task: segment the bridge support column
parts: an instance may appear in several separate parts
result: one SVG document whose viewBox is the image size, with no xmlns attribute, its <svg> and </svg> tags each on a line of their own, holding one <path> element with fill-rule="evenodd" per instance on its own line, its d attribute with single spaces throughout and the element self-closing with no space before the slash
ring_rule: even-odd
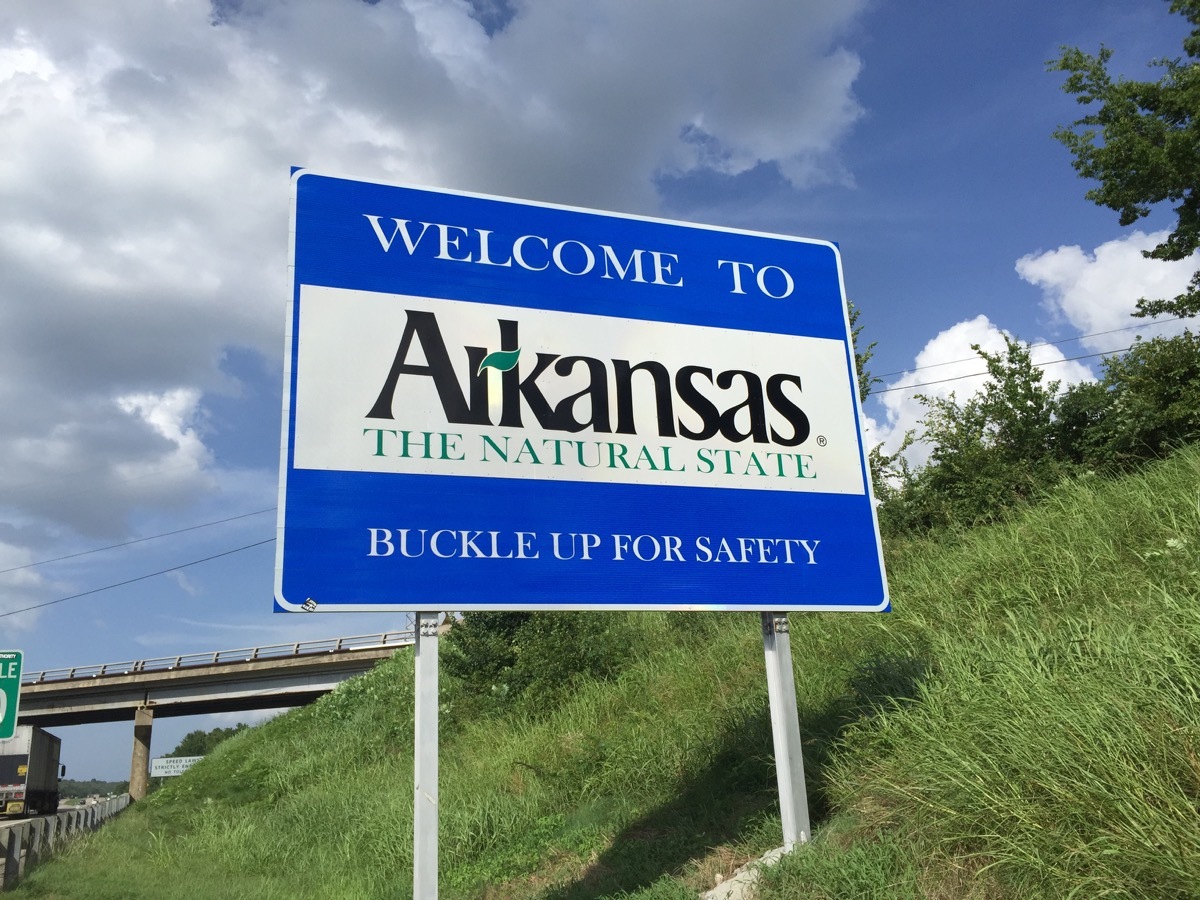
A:
<svg viewBox="0 0 1200 900">
<path fill-rule="evenodd" d="M 151 736 L 153 721 L 153 707 L 143 706 L 135 709 L 134 728 L 134 735 L 129 792 L 131 798 L 135 801 L 144 799 L 148 790 Z"/>
</svg>

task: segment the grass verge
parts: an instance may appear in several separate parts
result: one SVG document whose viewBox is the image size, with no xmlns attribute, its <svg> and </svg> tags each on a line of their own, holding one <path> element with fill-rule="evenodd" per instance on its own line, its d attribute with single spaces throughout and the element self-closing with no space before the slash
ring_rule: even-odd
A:
<svg viewBox="0 0 1200 900">
<path fill-rule="evenodd" d="M 977 898 L 983 900 L 1078 897 L 1183 898 L 1200 894 L 1200 454 L 1189 450 L 1134 477 L 1077 481 L 1007 525 L 888 547 L 894 614 L 794 614 L 791 633 L 816 839 L 765 877 L 761 898 Z M 469 719 L 455 714 L 457 698 L 448 686 L 441 758 L 442 897 L 559 900 L 610 897 L 668 900 L 690 896 L 780 841 L 757 616 L 637 613 L 621 621 L 634 638 L 628 664 L 615 679 L 579 682 L 555 710 Z M 170 786 L 32 875 L 13 896 L 58 898 L 405 897 L 411 881 L 412 683 L 410 661 L 402 655 L 313 705 L 236 736 Z"/>
</svg>

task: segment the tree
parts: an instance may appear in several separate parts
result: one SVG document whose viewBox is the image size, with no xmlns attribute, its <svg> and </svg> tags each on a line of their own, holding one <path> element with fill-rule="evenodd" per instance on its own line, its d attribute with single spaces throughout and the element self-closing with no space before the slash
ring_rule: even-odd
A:
<svg viewBox="0 0 1200 900">
<path fill-rule="evenodd" d="M 1097 469 L 1112 470 L 1128 469 L 1146 461 L 1164 456 L 1180 446 L 1200 439 L 1200 337 L 1189 332 L 1170 338 L 1138 339 L 1126 354 L 1104 359 L 1105 374 L 1101 386 L 1107 402 L 1085 429 L 1080 444 L 1084 462 Z"/>
<path fill-rule="evenodd" d="M 507 693 L 511 672 L 518 660 L 518 634 L 533 614 L 528 612 L 504 612 L 480 611 L 465 613 L 449 632 L 441 662 L 442 668 L 450 675 L 463 681 L 479 692 L 500 691 Z"/>
<path fill-rule="evenodd" d="M 1099 382 L 1080 382 L 1073 385 L 1060 397 L 1053 426 L 1055 443 L 1058 456 L 1067 463 L 1079 466 L 1095 466 L 1098 454 L 1096 449 L 1098 430 L 1109 411 L 1113 400 L 1112 393 L 1106 384 Z"/>
<path fill-rule="evenodd" d="M 1164 241 L 1144 255 L 1161 260 L 1187 260 L 1200 245 L 1200 121 L 1200 0 L 1171 0 L 1170 11 L 1184 16 L 1194 27 L 1182 44 L 1188 59 L 1160 59 L 1152 62 L 1164 72 L 1158 81 L 1114 80 L 1107 69 L 1113 51 L 1103 46 L 1095 57 L 1076 48 L 1064 48 L 1059 59 L 1050 63 L 1051 69 L 1069 73 L 1062 89 L 1087 107 L 1098 103 L 1096 110 L 1053 134 L 1074 154 L 1073 166 L 1082 177 L 1099 180 L 1100 186 L 1086 192 L 1089 200 L 1117 211 L 1121 225 L 1129 225 L 1148 215 L 1154 205 L 1170 200 L 1177 217 L 1175 228 Z M 1187 291 L 1173 298 L 1140 298 L 1136 315 L 1151 316 L 1167 313 L 1188 317 L 1200 313 L 1200 270 L 1196 271 Z"/>
<path fill-rule="evenodd" d="M 239 723 L 235 726 L 224 728 L 219 727 L 207 732 L 196 730 L 189 732 L 167 756 L 176 757 L 205 756 L 219 744 L 248 727 L 245 723 Z"/>
<path fill-rule="evenodd" d="M 1058 382 L 1042 384 L 1043 372 L 1032 364 L 1029 347 L 1005 336 L 1006 351 L 993 355 L 973 345 L 991 376 L 981 392 L 960 403 L 956 398 L 918 397 L 927 409 L 919 439 L 933 447 L 927 465 L 916 474 L 902 470 L 903 487 L 884 495 L 880 521 L 893 533 L 951 526 L 967 526 L 997 520 L 1009 508 L 1032 499 L 1060 480 L 1066 470 L 1056 451 L 1054 425 Z"/>
<path fill-rule="evenodd" d="M 578 679 L 603 679 L 617 674 L 628 659 L 633 640 L 627 617 L 609 612 L 485 612 L 466 612 L 449 632 L 441 659 L 442 669 L 459 685 L 468 704 L 482 711 L 523 705 L 531 713 L 545 712 L 565 699 Z"/>
<path fill-rule="evenodd" d="M 849 321 L 851 328 L 852 343 L 854 348 L 857 375 L 858 379 L 857 385 L 860 403 L 864 403 L 875 385 L 881 383 L 883 379 L 873 376 L 869 371 L 867 366 L 874 353 L 876 342 L 872 342 L 861 349 L 859 338 L 864 326 L 859 324 L 860 311 L 852 301 L 848 301 Z"/>
</svg>

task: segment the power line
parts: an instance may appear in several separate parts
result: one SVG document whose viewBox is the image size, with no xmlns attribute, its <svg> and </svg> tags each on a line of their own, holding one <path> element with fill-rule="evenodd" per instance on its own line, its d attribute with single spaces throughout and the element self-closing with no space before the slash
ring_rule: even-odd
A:
<svg viewBox="0 0 1200 900">
<path fill-rule="evenodd" d="M 53 600 L 18 609 L 0 613 L 0 618 L 6 617 L 38 609 L 135 583 L 157 576 L 180 570 L 206 562 L 227 556 L 273 542 L 275 538 L 268 539 L 189 562 L 123 581 Z"/>
<path fill-rule="evenodd" d="M 970 378 L 989 375 L 986 370 L 981 372 L 977 372 L 911 385 L 906 385 L 888 388 L 871 392 L 871 396 L 878 394 L 902 390 L 907 391 L 917 388 Z M 1092 358 L 1100 356 L 1107 356 L 1115 353 L 1126 352 L 1132 347 L 1113 350 L 1034 364 L 1040 368 L 1047 366 L 1066 362 Z"/>
<path fill-rule="evenodd" d="M 1044 346 L 1054 346 L 1070 342 L 1077 341 L 1092 337 L 1146 328 L 1181 320 L 1184 317 L 1174 317 L 1153 322 L 1133 325 L 1106 331 L 1083 334 L 1072 338 L 1068 338 L 1057 341 L 1049 341 L 1028 345 L 1030 350 Z M 875 377 L 882 379 L 894 376 L 957 363 L 973 361 L 979 357 L 972 357 L 935 363 L 880 375 Z"/>
<path fill-rule="evenodd" d="M 0 574 L 12 572 L 109 550 L 121 548 L 165 537 L 172 536 L 269 512 L 275 511 L 276 507 L 270 508 L 204 523 L 172 531 L 144 537 L 120 543 L 78 552 L 58 557 L 25 564 L 4 569 L 0 569 Z"/>
</svg>

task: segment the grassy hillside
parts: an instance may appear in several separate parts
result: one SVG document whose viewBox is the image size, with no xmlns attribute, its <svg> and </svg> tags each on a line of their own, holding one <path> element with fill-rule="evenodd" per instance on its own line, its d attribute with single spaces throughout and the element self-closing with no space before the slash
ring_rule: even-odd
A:
<svg viewBox="0 0 1200 900">
<path fill-rule="evenodd" d="M 1118 483 L 1093 478 L 1061 488 L 1049 501 L 1006 525 L 887 548 L 895 614 L 795 614 L 791 630 L 816 840 L 770 873 L 762 898 L 1133 898 L 1200 897 L 1200 452 L 1190 451 Z M 758 618 L 747 614 L 643 614 L 613 615 L 609 624 L 627 634 L 632 658 L 616 679 L 583 683 L 556 709 L 471 719 L 451 688 L 444 695 L 441 796 L 443 898 L 693 898 L 717 876 L 779 843 Z M 69 898 L 362 898 L 407 896 L 411 879 L 411 662 L 403 655 L 319 702 L 232 738 L 183 776 L 30 878 L 13 896 Z"/>
</svg>

